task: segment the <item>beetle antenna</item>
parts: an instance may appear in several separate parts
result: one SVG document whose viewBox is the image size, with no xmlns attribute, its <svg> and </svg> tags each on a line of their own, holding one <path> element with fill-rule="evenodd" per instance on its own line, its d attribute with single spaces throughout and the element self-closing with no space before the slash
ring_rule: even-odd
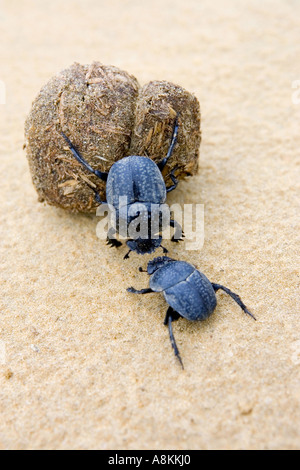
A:
<svg viewBox="0 0 300 470">
<path fill-rule="evenodd" d="M 255 320 L 256 320 L 255 316 L 248 310 L 246 306 L 242 301 L 238 294 L 234 293 L 229 289 L 219 284 L 212 283 L 213 289 L 214 287 L 215 292 L 220 289 L 227 293 L 241 308 L 244 312 L 250 316 Z"/>
</svg>

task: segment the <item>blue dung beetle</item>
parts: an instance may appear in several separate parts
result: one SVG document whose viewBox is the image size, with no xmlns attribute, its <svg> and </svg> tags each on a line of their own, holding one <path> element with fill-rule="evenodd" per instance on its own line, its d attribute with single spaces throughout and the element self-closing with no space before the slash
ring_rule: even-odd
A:
<svg viewBox="0 0 300 470">
<path fill-rule="evenodd" d="M 182 317 L 192 321 L 199 321 L 204 320 L 210 316 L 216 308 L 217 302 L 215 293 L 220 289 L 230 295 L 246 314 L 250 315 L 255 320 L 254 316 L 247 308 L 238 295 L 234 293 L 226 287 L 219 284 L 211 283 L 206 276 L 189 263 L 172 259 L 168 257 L 158 257 L 149 262 L 147 266 L 147 271 L 150 276 L 149 288 L 138 290 L 132 287 L 127 289 L 128 292 L 138 294 L 144 294 L 156 292 L 163 292 L 165 299 L 169 305 L 164 322 L 168 327 L 171 344 L 175 354 L 183 369 L 183 364 L 174 337 L 172 327 L 172 322 Z M 139 269 L 143 272 L 142 268 Z"/>
<path fill-rule="evenodd" d="M 131 251 L 141 254 L 152 253 L 160 246 L 166 254 L 167 250 L 161 246 L 162 239 L 161 232 L 165 226 L 162 222 L 162 216 L 158 209 L 164 205 L 167 193 L 175 189 L 178 183 L 174 174 L 177 168 L 173 169 L 169 175 L 173 184 L 167 188 L 162 175 L 162 172 L 172 154 L 177 141 L 178 129 L 178 116 L 176 116 L 171 142 L 166 156 L 157 164 L 147 156 L 131 156 L 125 157 L 113 164 L 108 173 L 93 169 L 84 159 L 73 145 L 68 137 L 62 132 L 61 133 L 76 160 L 85 168 L 106 183 L 106 195 L 107 201 L 102 201 L 97 191 L 92 187 L 96 200 L 99 204 L 106 203 L 112 206 L 116 213 L 117 225 L 108 229 L 107 244 L 118 247 L 123 244 L 115 238 L 121 224 L 127 228 L 132 221 L 140 215 L 143 207 L 142 219 L 147 222 L 147 231 L 146 236 L 129 239 L 126 243 L 129 249 L 124 258 L 128 258 Z M 168 216 L 168 224 L 176 230 L 171 240 L 178 243 L 183 237 L 181 226 Z M 155 237 L 151 233 L 151 221 L 154 217 L 152 210 L 153 205 L 156 206 L 156 216 L 159 220 Z M 120 205 L 121 198 L 126 198 L 125 206 Z"/>
</svg>

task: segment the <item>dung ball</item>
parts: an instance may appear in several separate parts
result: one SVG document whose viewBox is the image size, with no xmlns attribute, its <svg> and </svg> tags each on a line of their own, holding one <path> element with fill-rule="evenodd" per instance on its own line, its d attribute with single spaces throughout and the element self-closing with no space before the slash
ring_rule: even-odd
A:
<svg viewBox="0 0 300 470">
<path fill-rule="evenodd" d="M 141 88 L 135 77 L 116 67 L 95 62 L 89 65 L 74 64 L 53 77 L 49 81 L 40 91 L 33 103 L 25 124 L 25 147 L 33 183 L 39 196 L 39 200 L 75 212 L 94 213 L 98 204 L 95 199 L 93 189 L 99 192 L 101 199 L 105 201 L 105 183 L 82 167 L 75 159 L 62 136 L 62 132 L 67 136 L 86 161 L 95 169 L 107 173 L 115 161 L 130 155 L 145 155 L 158 161 L 166 156 L 173 130 L 175 117 L 178 115 L 180 129 L 172 157 L 164 172 L 164 179 L 168 180 L 170 171 L 176 167 L 175 175 L 178 179 L 197 172 L 200 140 L 200 110 L 198 100 L 191 94 L 179 86 L 166 82 L 151 82 Z"/>
<path fill-rule="evenodd" d="M 168 150 L 171 140 L 176 116 L 178 116 L 179 127 L 177 141 L 170 159 L 164 172 L 165 178 L 175 168 L 177 168 L 175 174 L 178 179 L 181 179 L 188 175 L 193 175 L 197 173 L 199 157 L 199 148 L 201 140 L 200 125 L 200 106 L 196 97 L 182 87 L 166 81 L 151 81 L 140 89 L 135 112 L 135 119 L 134 132 L 131 140 L 130 153 L 137 155 L 145 155 L 149 156 L 157 162 L 167 155 Z"/>
</svg>

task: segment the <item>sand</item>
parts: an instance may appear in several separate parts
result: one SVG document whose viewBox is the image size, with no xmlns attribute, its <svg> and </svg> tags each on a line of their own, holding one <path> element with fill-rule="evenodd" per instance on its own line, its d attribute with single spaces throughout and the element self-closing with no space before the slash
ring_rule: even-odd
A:
<svg viewBox="0 0 300 470">
<path fill-rule="evenodd" d="M 46 2 L 30 0 L 11 2 L 3 0 L 0 9 L 1 90 L 6 87 L 6 104 L 0 104 L 1 235 L 0 352 L 0 449 L 298 449 L 300 433 L 299 198 L 300 96 L 292 86 L 300 77 L 299 2 L 290 0 L 261 1 L 155 0 L 141 2 L 136 0 Z M 224 284 L 239 293 L 258 320 L 254 323 L 226 294 L 218 293 L 218 306 L 213 316 L 205 323 L 176 322 L 174 330 L 185 366 L 183 372 L 174 357 L 163 321 L 167 305 L 161 295 L 133 296 L 126 292 L 126 286 L 147 287 L 148 275 L 137 271 L 152 257 L 134 255 L 124 262 L 125 247 L 115 251 L 96 237 L 97 217 L 71 214 L 38 202 L 22 147 L 25 118 L 38 91 L 51 76 L 76 61 L 85 65 L 96 60 L 117 66 L 135 75 L 142 84 L 154 79 L 176 82 L 199 97 L 202 113 L 202 139 L 199 174 L 182 183 L 169 197 L 169 203 L 205 204 L 205 242 L 202 250 L 188 251 L 184 244 L 165 243 L 172 256 L 196 264 L 212 281 Z"/>
</svg>

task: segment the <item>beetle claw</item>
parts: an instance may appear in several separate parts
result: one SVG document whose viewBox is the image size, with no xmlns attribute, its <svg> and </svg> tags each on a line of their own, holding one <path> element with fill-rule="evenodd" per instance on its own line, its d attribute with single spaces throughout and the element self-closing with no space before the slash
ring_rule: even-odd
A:
<svg viewBox="0 0 300 470">
<path fill-rule="evenodd" d="M 183 238 L 175 238 L 174 234 L 171 239 L 171 241 L 177 243 L 181 241 L 184 241 Z M 184 237 L 184 235 L 181 236 Z"/>
<path fill-rule="evenodd" d="M 116 239 L 112 238 L 107 238 L 106 244 L 112 247 L 114 247 L 118 248 L 118 247 L 122 246 L 122 243 Z"/>
</svg>

